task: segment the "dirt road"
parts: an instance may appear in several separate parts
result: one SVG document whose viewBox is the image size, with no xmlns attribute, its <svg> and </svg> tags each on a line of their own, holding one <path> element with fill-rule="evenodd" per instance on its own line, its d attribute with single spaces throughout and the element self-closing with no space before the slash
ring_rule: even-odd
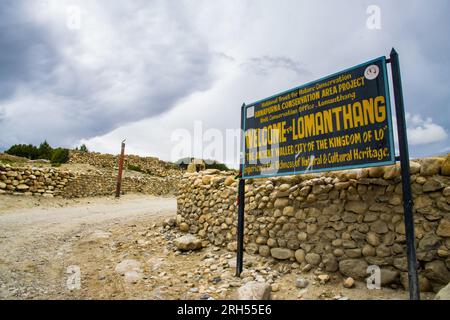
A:
<svg viewBox="0 0 450 320">
<path fill-rule="evenodd" d="M 290 262 L 284 263 L 256 255 L 245 254 L 245 269 L 240 278 L 235 277 L 235 254 L 208 244 L 201 250 L 190 252 L 180 252 L 174 245 L 173 240 L 182 234 L 168 220 L 175 217 L 176 203 L 175 198 L 158 198 L 141 195 L 128 195 L 118 200 L 111 198 L 72 200 L 0 196 L 0 299 L 235 299 L 237 288 L 249 281 L 262 281 L 272 285 L 272 299 L 407 299 L 406 291 L 387 288 L 379 290 L 368 290 L 364 282 L 357 282 L 354 288 L 348 289 L 342 286 L 343 278 L 333 273 L 327 283 L 317 280 L 322 271 L 304 272 Z M 308 288 L 300 289 L 295 285 L 299 277 L 306 279 L 310 282 Z M 423 299 L 433 298 L 434 294 L 422 294 Z M 128 274 L 118 271 L 119 267 L 129 270 Z"/>
<path fill-rule="evenodd" d="M 80 240 L 84 235 L 94 233 L 100 237 L 104 236 L 105 232 L 95 230 L 105 230 L 114 225 L 122 225 L 132 221 L 134 223 L 154 221 L 164 217 L 174 216 L 176 211 L 176 200 L 172 198 L 161 198 L 139 195 L 127 195 L 118 200 L 111 197 L 77 200 L 49 199 L 41 199 L 12 196 L 0 196 L 0 299 L 29 298 L 63 298 L 65 293 L 66 267 L 65 259 L 70 256 L 74 243 Z"/>
</svg>

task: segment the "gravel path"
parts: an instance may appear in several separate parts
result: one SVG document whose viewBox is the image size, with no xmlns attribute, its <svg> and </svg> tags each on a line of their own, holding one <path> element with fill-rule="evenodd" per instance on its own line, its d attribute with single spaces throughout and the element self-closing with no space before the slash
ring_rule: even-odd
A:
<svg viewBox="0 0 450 320">
<path fill-rule="evenodd" d="M 290 263 L 280 263 L 259 256 L 245 255 L 245 269 L 241 278 L 235 278 L 234 264 L 229 262 L 235 258 L 235 254 L 210 245 L 200 250 L 192 252 L 178 252 L 173 244 L 173 239 L 181 235 L 179 231 L 164 222 L 176 216 L 176 200 L 172 198 L 161 198 L 139 195 L 127 195 L 118 200 L 110 197 L 75 200 L 53 199 L 43 199 L 31 197 L 0 196 L 0 299 L 200 299 L 206 297 L 217 299 L 233 299 L 237 288 L 247 281 L 260 278 L 275 284 L 273 299 L 407 299 L 408 295 L 405 291 L 386 288 L 379 290 L 368 290 L 364 282 L 357 282 L 355 288 L 349 289 L 342 287 L 342 277 L 333 274 L 329 283 L 321 284 L 313 272 L 304 273 L 292 268 Z M 139 265 L 140 280 L 131 283 L 116 270 L 118 264 L 131 262 Z M 74 265 L 80 270 L 80 287 L 72 291 L 67 283 L 73 273 L 69 272 Z M 310 284 L 306 289 L 298 289 L 295 284 L 299 277 L 307 279 Z M 423 294 L 422 299 L 431 299 L 435 294 Z"/>
<path fill-rule="evenodd" d="M 34 198 L 7 196 L 0 196 L 0 299 L 43 299 L 51 297 L 57 297 L 65 292 L 65 282 L 67 278 L 64 260 L 70 255 L 72 244 L 80 238 L 82 234 L 100 229 L 106 229 L 112 225 L 132 222 L 147 221 L 163 217 L 174 217 L 176 212 L 176 198 L 162 198 L 139 195 L 127 195 L 118 200 L 111 197 L 74 200 L 52 199 L 38 200 Z"/>
</svg>

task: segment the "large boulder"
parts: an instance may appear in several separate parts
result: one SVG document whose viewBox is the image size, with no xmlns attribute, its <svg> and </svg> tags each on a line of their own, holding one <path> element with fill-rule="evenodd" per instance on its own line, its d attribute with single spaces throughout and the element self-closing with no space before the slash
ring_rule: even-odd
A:
<svg viewBox="0 0 450 320">
<path fill-rule="evenodd" d="M 396 283 L 399 281 L 400 272 L 398 271 L 386 269 L 381 269 L 381 286 L 387 286 L 391 284 Z"/>
<path fill-rule="evenodd" d="M 193 173 L 197 172 L 196 167 L 196 165 L 192 163 L 190 163 L 187 167 L 187 172 L 189 173 Z"/>
<path fill-rule="evenodd" d="M 271 287 L 269 284 L 260 282 L 251 281 L 240 287 L 237 291 L 237 300 L 270 300 L 271 294 Z"/>
<path fill-rule="evenodd" d="M 235 181 L 235 179 L 231 176 L 229 176 L 225 179 L 224 184 L 225 186 L 229 186 L 233 184 Z"/>
<path fill-rule="evenodd" d="M 425 235 L 419 242 L 418 249 L 421 251 L 437 250 L 441 245 L 441 241 L 439 237 L 434 234 L 434 233 L 431 232 L 426 234 Z"/>
<path fill-rule="evenodd" d="M 444 237 L 450 237 L 450 220 L 446 219 L 442 219 L 438 227 L 437 232 L 436 230 L 437 235 Z"/>
<path fill-rule="evenodd" d="M 436 295 L 434 299 L 437 300 L 450 300 L 450 282 L 449 284 L 440 290 Z"/>
<path fill-rule="evenodd" d="M 357 201 L 348 201 L 345 206 L 345 210 L 353 212 L 358 214 L 362 214 L 367 210 L 368 206 L 365 202 Z"/>
<path fill-rule="evenodd" d="M 190 234 L 188 234 L 174 240 L 174 245 L 180 250 L 184 251 L 193 250 L 197 250 L 202 248 L 202 242 L 196 237 Z"/>
<path fill-rule="evenodd" d="M 413 161 L 411 161 L 410 164 L 410 174 L 415 174 L 419 173 L 421 168 L 421 164 L 417 162 Z"/>
<path fill-rule="evenodd" d="M 285 248 L 272 248 L 270 251 L 273 258 L 280 260 L 285 260 L 289 259 L 294 256 L 294 254 L 293 250 Z"/>
<path fill-rule="evenodd" d="M 302 263 L 305 261 L 305 251 L 303 249 L 299 249 L 295 251 L 295 258 L 297 262 L 301 264 Z"/>
<path fill-rule="evenodd" d="M 431 292 L 432 288 L 430 283 L 428 279 L 424 276 L 420 274 L 418 277 L 419 283 L 419 288 L 420 292 Z M 409 291 L 409 282 L 408 273 L 406 272 L 402 272 L 400 276 L 400 281 L 406 291 Z"/>
<path fill-rule="evenodd" d="M 277 208 L 283 208 L 289 205 L 289 199 L 285 198 L 279 198 L 275 200 L 274 207 Z"/>
<path fill-rule="evenodd" d="M 423 188 L 423 192 L 432 192 L 440 190 L 444 188 L 445 186 L 446 185 L 439 180 L 434 178 L 430 178 L 424 183 Z"/>
<path fill-rule="evenodd" d="M 341 260 L 339 263 L 339 271 L 344 275 L 348 277 L 351 277 L 355 279 L 364 279 L 368 277 L 367 270 L 368 265 L 366 261 L 358 259 L 349 259 L 345 260 Z"/>
<path fill-rule="evenodd" d="M 322 261 L 324 265 L 325 271 L 330 272 L 335 272 L 337 271 L 339 267 L 338 262 L 334 255 L 330 253 L 328 254 L 323 255 L 323 257 Z"/>
<path fill-rule="evenodd" d="M 308 264 L 315 266 L 320 264 L 321 260 L 321 256 L 319 254 L 315 253 L 308 253 L 307 255 L 306 253 L 305 259 Z"/>
<path fill-rule="evenodd" d="M 445 176 L 450 176 L 450 154 L 448 154 L 445 160 L 442 164 L 441 170 L 441 174 Z"/>
<path fill-rule="evenodd" d="M 368 171 L 369 177 L 374 178 L 378 178 L 383 176 L 385 172 L 385 168 L 380 166 L 376 167 L 370 167 Z"/>
<path fill-rule="evenodd" d="M 428 279 L 437 283 L 442 284 L 446 284 L 450 282 L 450 272 L 447 268 L 444 262 L 439 260 L 434 261 L 426 263 L 423 273 Z"/>
<path fill-rule="evenodd" d="M 209 185 L 211 182 L 213 177 L 210 175 L 206 175 L 202 177 L 202 181 L 203 185 Z"/>
<path fill-rule="evenodd" d="M 388 226 L 385 221 L 380 220 L 378 220 L 370 224 L 370 230 L 378 234 L 384 234 L 388 232 L 389 231 Z"/>
<path fill-rule="evenodd" d="M 424 176 L 429 176 L 433 175 L 438 174 L 441 172 L 441 167 L 444 162 L 445 158 L 427 158 L 422 160 L 420 174 Z"/>
</svg>

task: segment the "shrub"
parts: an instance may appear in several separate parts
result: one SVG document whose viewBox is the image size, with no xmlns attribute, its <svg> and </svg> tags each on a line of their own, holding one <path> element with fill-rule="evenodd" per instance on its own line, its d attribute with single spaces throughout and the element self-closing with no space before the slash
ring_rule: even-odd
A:
<svg viewBox="0 0 450 320">
<path fill-rule="evenodd" d="M 175 162 L 175 166 L 176 165 L 185 170 L 186 170 L 189 164 L 191 163 L 192 159 L 193 158 L 187 157 L 186 158 L 182 158 Z"/>
<path fill-rule="evenodd" d="M 206 169 L 217 169 L 221 171 L 230 171 L 230 170 L 225 164 L 217 162 L 217 161 L 206 160 L 205 162 L 206 164 Z"/>
<path fill-rule="evenodd" d="M 5 153 L 16 156 L 23 157 L 33 160 L 37 159 L 39 156 L 39 149 L 34 146 L 30 144 L 29 145 L 21 144 L 17 144 L 19 145 L 14 145 L 9 148 L 9 149 L 5 151 Z"/>
<path fill-rule="evenodd" d="M 51 160 L 52 164 L 56 164 L 57 163 L 61 164 L 62 163 L 66 163 L 69 159 L 69 151 L 68 149 L 60 148 L 56 148 L 58 149 L 54 149 L 52 153 Z"/>
<path fill-rule="evenodd" d="M 51 160 L 52 153 L 53 151 L 52 147 L 46 142 L 48 141 L 43 141 L 45 142 L 41 143 L 38 149 L 40 159 L 44 159 Z"/>
<path fill-rule="evenodd" d="M 128 164 L 127 169 L 128 167 L 128 170 L 136 171 L 138 172 L 142 172 L 142 170 L 140 166 L 131 164 Z"/>
<path fill-rule="evenodd" d="M 86 145 L 84 144 L 82 144 L 79 149 L 81 152 L 89 152 L 89 151 Z"/>
</svg>

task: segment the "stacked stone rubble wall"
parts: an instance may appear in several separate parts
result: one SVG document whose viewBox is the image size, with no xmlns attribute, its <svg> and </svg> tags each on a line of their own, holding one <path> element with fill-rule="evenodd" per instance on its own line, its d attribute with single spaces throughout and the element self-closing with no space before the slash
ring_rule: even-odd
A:
<svg viewBox="0 0 450 320">
<path fill-rule="evenodd" d="M 124 160 L 124 167 L 127 168 L 131 166 L 143 172 L 151 175 L 163 177 L 172 176 L 179 176 L 182 172 L 178 166 L 161 160 L 155 157 L 140 157 L 136 155 L 125 155 Z M 70 151 L 68 163 L 88 164 L 100 168 L 115 169 L 118 165 L 118 155 L 105 154 L 90 152 Z"/>
<path fill-rule="evenodd" d="M 279 261 L 287 261 L 294 267 L 304 269 L 319 268 L 323 271 L 340 274 L 362 280 L 368 276 L 366 272 L 369 264 L 381 267 L 382 286 L 407 286 L 407 264 L 400 170 L 399 164 L 394 166 L 325 173 L 251 180 L 246 180 L 245 193 L 245 251 Z M 420 159 L 411 163 L 411 184 L 414 201 L 414 221 L 421 291 L 437 290 L 450 281 L 450 157 Z M 192 233 L 217 246 L 225 246 L 232 251 L 236 250 L 237 183 L 232 175 L 214 170 L 208 170 L 198 173 L 186 173 L 180 183 L 177 199 L 177 225 L 181 231 Z"/>
<path fill-rule="evenodd" d="M 75 198 L 83 197 L 111 195 L 115 192 L 117 177 L 114 171 L 109 172 L 95 171 L 88 173 L 73 172 L 57 168 L 45 167 L 36 168 L 28 166 L 20 167 L 0 164 L 0 194 L 8 194 L 32 196 Z M 141 193 L 153 195 L 165 195 L 175 193 L 179 179 L 172 177 L 138 176 L 125 176 L 122 181 L 122 191 L 125 193 Z"/>
</svg>

